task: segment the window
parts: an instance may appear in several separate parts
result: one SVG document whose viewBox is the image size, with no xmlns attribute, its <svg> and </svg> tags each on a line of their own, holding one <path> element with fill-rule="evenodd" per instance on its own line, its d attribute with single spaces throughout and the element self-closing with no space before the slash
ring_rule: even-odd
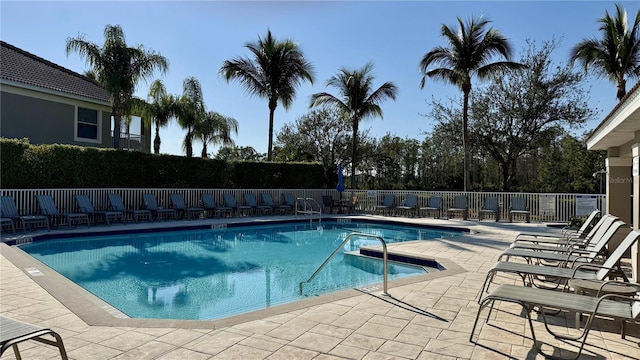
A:
<svg viewBox="0 0 640 360">
<path fill-rule="evenodd" d="M 79 107 L 77 107 L 76 135 L 77 140 L 82 140 L 86 141 L 99 142 L 100 129 L 99 112 L 95 110 Z"/>
</svg>

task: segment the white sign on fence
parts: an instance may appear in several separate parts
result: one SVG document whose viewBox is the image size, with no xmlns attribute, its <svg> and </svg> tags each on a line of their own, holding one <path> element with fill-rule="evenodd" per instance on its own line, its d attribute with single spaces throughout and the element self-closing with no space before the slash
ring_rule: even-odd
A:
<svg viewBox="0 0 640 360">
<path fill-rule="evenodd" d="M 549 194 L 539 194 L 539 207 L 541 216 L 556 216 L 556 196 Z"/>
<path fill-rule="evenodd" d="M 594 210 L 598 209 L 597 202 L 597 197 L 589 195 L 576 195 L 576 216 L 587 216 Z"/>
<path fill-rule="evenodd" d="M 376 198 L 377 196 L 377 191 L 375 190 L 368 190 L 367 193 L 367 197 L 370 198 Z"/>
</svg>

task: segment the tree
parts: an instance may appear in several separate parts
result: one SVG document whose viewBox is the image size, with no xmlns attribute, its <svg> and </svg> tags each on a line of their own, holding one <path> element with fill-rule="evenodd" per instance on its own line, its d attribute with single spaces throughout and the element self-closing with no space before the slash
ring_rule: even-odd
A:
<svg viewBox="0 0 640 360">
<path fill-rule="evenodd" d="M 276 159 L 285 160 L 283 153 L 287 153 L 287 160 L 298 161 L 305 159 L 312 159 L 322 162 L 327 169 L 337 170 L 337 165 L 348 157 L 347 150 L 350 139 L 349 135 L 350 121 L 342 116 L 334 108 L 319 108 L 301 116 L 292 124 L 285 124 L 276 135 L 276 149 L 281 149 L 276 152 Z"/>
<path fill-rule="evenodd" d="M 155 125 L 154 152 L 155 154 L 159 154 L 161 142 L 159 131 L 161 127 L 167 126 L 169 122 L 176 114 L 176 100 L 174 96 L 167 94 L 166 89 L 161 80 L 155 80 L 151 85 L 146 101 L 141 100 L 135 105 L 136 111 L 143 119 L 145 122 L 149 123 L 153 122 Z"/>
<path fill-rule="evenodd" d="M 248 43 L 244 46 L 252 53 L 253 58 L 235 58 L 224 62 L 219 71 L 227 81 L 235 80 L 241 83 L 249 94 L 268 99 L 269 115 L 269 133 L 267 161 L 272 161 L 273 129 L 274 113 L 279 101 L 285 109 L 289 108 L 296 94 L 296 87 L 300 86 L 303 81 L 313 82 L 313 68 L 311 64 L 305 57 L 301 49 L 291 40 L 278 41 L 272 35 L 269 29 L 265 38 L 259 37 L 258 41 Z"/>
<path fill-rule="evenodd" d="M 226 146 L 219 149 L 217 154 L 215 155 L 215 159 L 225 160 L 230 161 L 261 161 L 264 159 L 265 155 L 257 152 L 254 148 L 250 146 L 244 147 L 238 147 L 233 145 L 231 146 Z"/>
<path fill-rule="evenodd" d="M 572 71 L 570 66 L 554 66 L 550 56 L 557 46 L 556 41 L 548 41 L 539 49 L 531 42 L 521 61 L 527 66 L 525 70 L 510 73 L 504 77 L 496 78 L 486 88 L 473 91 L 471 108 L 472 114 L 471 125 L 474 142 L 482 152 L 487 154 L 500 164 L 502 171 L 502 186 L 504 191 L 510 191 L 516 184 L 516 169 L 518 159 L 548 146 L 563 131 L 562 124 L 574 128 L 580 126 L 595 115 L 588 105 L 588 91 L 583 90 L 584 75 Z"/>
<path fill-rule="evenodd" d="M 140 46 L 128 48 L 122 28 L 118 25 L 106 25 L 104 32 L 105 41 L 102 47 L 88 41 L 82 36 L 66 39 L 66 53 L 77 52 L 91 67 L 99 84 L 111 93 L 111 114 L 114 119 L 114 147 L 120 149 L 120 130 L 123 116 L 129 116 L 133 105 L 132 100 L 136 85 L 141 80 L 147 80 L 158 70 L 164 74 L 168 67 L 168 60 L 159 54 Z"/>
<path fill-rule="evenodd" d="M 179 125 L 188 131 L 183 142 L 183 146 L 186 152 L 187 157 L 193 157 L 193 149 L 192 145 L 193 139 L 193 130 L 197 123 L 201 122 L 205 115 L 205 109 L 202 91 L 200 83 L 195 77 L 188 77 L 183 82 L 183 94 L 177 102 L 176 113 Z"/>
<path fill-rule="evenodd" d="M 310 107 L 322 105 L 328 105 L 334 107 L 340 113 L 347 117 L 351 120 L 352 132 L 352 148 L 351 187 L 355 190 L 355 173 L 357 165 L 357 138 L 359 122 L 371 116 L 383 118 L 383 114 L 380 105 L 381 102 L 389 98 L 395 100 L 398 90 L 395 84 L 391 82 L 386 82 L 376 89 L 373 89 L 373 64 L 369 62 L 360 69 L 352 70 L 345 68 L 341 68 L 337 74 L 329 79 L 326 84 L 337 89 L 339 95 L 335 96 L 326 92 L 316 93 L 311 96 Z"/>
<path fill-rule="evenodd" d="M 586 73 L 589 66 L 601 77 L 605 77 L 617 84 L 617 99 L 621 100 L 626 94 L 626 81 L 625 76 L 632 78 L 640 77 L 640 8 L 637 13 L 631 29 L 627 21 L 627 12 L 620 4 L 616 4 L 616 15 L 612 18 L 606 10 L 604 17 L 598 20 L 600 24 L 601 39 L 591 38 L 584 39 L 572 48 L 570 58 L 571 62 L 581 62 Z"/>
<path fill-rule="evenodd" d="M 497 55 L 509 60 L 512 50 L 509 42 L 497 29 L 487 27 L 491 21 L 483 18 L 472 18 L 465 24 L 462 19 L 458 17 L 459 28 L 455 29 L 442 24 L 441 34 L 449 44 L 448 48 L 439 46 L 426 53 L 421 60 L 419 66 L 422 73 L 420 88 L 423 88 L 427 77 L 441 80 L 459 87 L 463 94 L 463 138 L 464 158 L 463 163 L 464 191 L 467 191 L 469 183 L 469 149 L 468 118 L 469 95 L 472 89 L 471 79 L 474 75 L 481 79 L 485 79 L 511 70 L 521 68 L 521 64 L 509 61 L 504 61 L 490 62 Z M 428 68 L 434 64 L 441 66 L 433 69 Z"/>
<path fill-rule="evenodd" d="M 201 121 L 195 124 L 193 134 L 197 138 L 202 142 L 203 146 L 201 154 L 203 158 L 208 158 L 207 147 L 208 144 L 228 146 L 235 145 L 230 135 L 234 132 L 237 136 L 238 128 L 238 122 L 236 119 L 222 115 L 216 112 L 210 111 L 206 113 Z"/>
</svg>

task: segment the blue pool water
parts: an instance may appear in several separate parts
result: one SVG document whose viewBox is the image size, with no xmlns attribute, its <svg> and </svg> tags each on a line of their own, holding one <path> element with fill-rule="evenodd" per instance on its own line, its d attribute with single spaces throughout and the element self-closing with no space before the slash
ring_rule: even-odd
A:
<svg viewBox="0 0 640 360">
<path fill-rule="evenodd" d="M 322 270 L 313 281 L 300 287 L 344 239 L 351 232 L 367 233 L 383 237 L 387 243 L 417 239 L 422 240 L 456 235 L 460 232 L 442 231 L 424 228 L 370 223 L 324 222 L 321 229 L 318 224 L 300 223 L 234 227 L 217 229 L 138 233 L 40 241 L 20 246 L 23 250 L 132 318 L 190 319 L 195 320 L 217 319 L 329 292 L 368 285 L 382 282 L 382 261 L 347 254 L 343 252 L 357 250 L 360 245 L 379 245 L 377 240 L 357 236 Z M 389 280 L 425 273 L 421 267 L 397 263 L 389 263 Z"/>
</svg>

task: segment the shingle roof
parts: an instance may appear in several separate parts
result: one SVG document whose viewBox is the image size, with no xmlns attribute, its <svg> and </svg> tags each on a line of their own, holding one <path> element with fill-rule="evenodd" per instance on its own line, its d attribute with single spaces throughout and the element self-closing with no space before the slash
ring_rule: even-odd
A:
<svg viewBox="0 0 640 360">
<path fill-rule="evenodd" d="M 56 91 L 72 95 L 84 97 L 102 102 L 110 102 L 110 93 L 98 85 L 94 80 L 39 57 L 0 40 L 0 78 L 24 84 Z"/>
</svg>

